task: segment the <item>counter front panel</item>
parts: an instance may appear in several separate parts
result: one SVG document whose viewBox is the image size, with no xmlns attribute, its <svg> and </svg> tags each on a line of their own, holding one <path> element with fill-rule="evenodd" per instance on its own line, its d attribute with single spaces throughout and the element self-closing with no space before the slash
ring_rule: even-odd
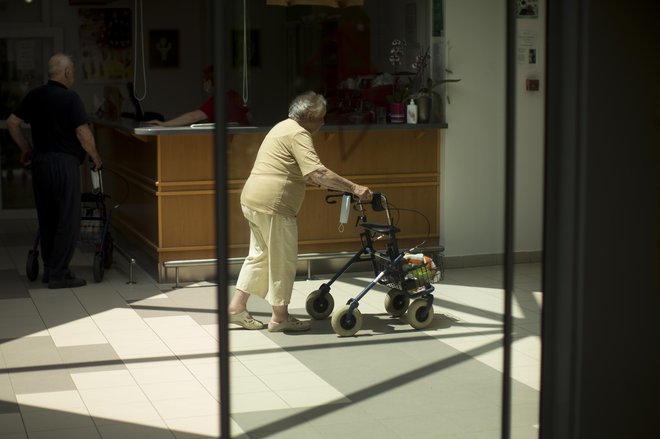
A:
<svg viewBox="0 0 660 439">
<path fill-rule="evenodd" d="M 142 134 L 135 134 L 129 130 L 97 123 L 95 127 L 95 136 L 107 170 L 104 174 L 105 191 L 121 206 L 113 213 L 113 225 L 138 244 L 158 263 L 170 260 L 212 258 L 216 255 L 214 141 L 213 132 L 201 132 L 197 130 Z M 422 125 L 413 127 L 407 125 L 397 129 L 354 129 L 326 127 L 314 136 L 317 151 L 325 166 L 343 176 L 386 195 L 391 205 L 401 209 L 393 212 L 393 218 L 401 229 L 399 240 L 403 249 L 426 241 L 427 245 L 436 245 L 439 239 L 440 128 Z M 354 211 L 342 232 L 339 227 L 339 204 L 326 204 L 325 198 L 328 193 L 325 189 L 309 186 L 298 220 L 299 230 L 299 253 L 342 251 L 355 251 L 360 247 L 359 230 L 354 226 L 358 214 Z M 242 215 L 239 202 L 241 189 L 250 172 L 260 144 L 268 129 L 246 130 L 228 130 L 227 139 L 228 204 L 227 215 L 230 258 L 246 256 L 249 239 L 249 228 Z M 369 221 L 386 222 L 385 215 L 368 209 Z"/>
</svg>

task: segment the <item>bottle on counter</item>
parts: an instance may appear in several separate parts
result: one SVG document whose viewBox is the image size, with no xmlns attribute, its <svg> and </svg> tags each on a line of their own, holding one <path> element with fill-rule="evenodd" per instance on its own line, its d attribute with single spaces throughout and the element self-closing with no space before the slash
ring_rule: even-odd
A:
<svg viewBox="0 0 660 439">
<path fill-rule="evenodd" d="M 417 122 L 417 112 L 418 108 L 413 99 L 412 98 L 407 106 L 407 123 L 412 124 L 416 124 Z"/>
</svg>

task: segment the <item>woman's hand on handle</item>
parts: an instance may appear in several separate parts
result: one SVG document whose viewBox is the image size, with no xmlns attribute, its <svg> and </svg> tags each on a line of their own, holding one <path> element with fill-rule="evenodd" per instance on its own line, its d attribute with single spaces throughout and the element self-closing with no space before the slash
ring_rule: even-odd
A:
<svg viewBox="0 0 660 439">
<path fill-rule="evenodd" d="M 359 185 L 356 184 L 353 190 L 353 193 L 361 200 L 359 201 L 366 202 L 371 201 L 373 197 L 373 193 L 368 187 Z"/>
</svg>

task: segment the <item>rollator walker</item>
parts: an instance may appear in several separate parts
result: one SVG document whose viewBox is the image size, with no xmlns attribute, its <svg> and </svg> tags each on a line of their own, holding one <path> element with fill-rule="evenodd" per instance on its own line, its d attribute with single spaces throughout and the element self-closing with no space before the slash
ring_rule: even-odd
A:
<svg viewBox="0 0 660 439">
<path fill-rule="evenodd" d="M 362 246 L 352 257 L 331 279 L 309 294 L 306 300 L 306 312 L 316 320 L 326 319 L 332 312 L 334 307 L 334 300 L 330 292 L 332 284 L 344 274 L 353 263 L 370 260 L 375 277 L 356 297 L 352 298 L 332 315 L 331 324 L 334 331 L 340 336 L 353 336 L 361 329 L 363 318 L 359 308 L 360 301 L 375 285 L 380 284 L 390 288 L 385 297 L 385 310 L 391 317 L 401 317 L 405 315 L 409 324 L 416 329 L 423 329 L 430 325 L 434 317 L 433 301 L 434 281 L 438 280 L 441 274 L 429 257 L 412 254 L 416 247 L 406 252 L 399 250 L 396 234 L 400 232 L 399 228 L 393 225 L 387 199 L 383 193 L 374 193 L 372 202 L 363 202 L 357 197 L 349 193 L 328 195 L 325 202 L 335 203 L 337 197 L 342 197 L 342 210 L 340 222 L 345 223 L 352 204 L 359 213 L 358 226 L 363 229 L 360 234 Z M 387 218 L 387 224 L 367 222 L 365 204 L 371 204 L 374 211 L 385 211 Z M 374 243 L 385 239 L 385 249 L 376 250 Z"/>
<path fill-rule="evenodd" d="M 79 239 L 81 243 L 93 245 L 95 249 L 92 266 L 94 280 L 98 283 L 103 280 L 105 270 L 111 268 L 113 261 L 114 242 L 110 230 L 110 220 L 112 210 L 107 207 L 106 200 L 109 196 L 104 191 L 103 187 L 102 170 L 96 170 L 90 165 L 91 192 L 81 192 L 81 222 Z M 26 274 L 29 280 L 34 281 L 39 275 L 39 253 L 40 233 L 37 231 L 32 247 L 28 252 L 26 263 Z"/>
</svg>

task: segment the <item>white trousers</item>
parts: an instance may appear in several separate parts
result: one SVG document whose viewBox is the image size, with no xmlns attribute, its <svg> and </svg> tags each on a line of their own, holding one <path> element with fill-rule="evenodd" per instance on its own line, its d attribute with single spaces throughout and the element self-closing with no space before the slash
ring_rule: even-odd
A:
<svg viewBox="0 0 660 439">
<path fill-rule="evenodd" d="M 246 207 L 242 206 L 243 214 L 249 223 L 250 231 L 250 238 L 249 253 L 244 262 L 239 274 L 236 286 L 239 290 L 256 295 L 267 300 L 273 306 L 289 305 L 296 273 L 298 242 L 297 223 L 295 217 L 261 213 Z"/>
</svg>

